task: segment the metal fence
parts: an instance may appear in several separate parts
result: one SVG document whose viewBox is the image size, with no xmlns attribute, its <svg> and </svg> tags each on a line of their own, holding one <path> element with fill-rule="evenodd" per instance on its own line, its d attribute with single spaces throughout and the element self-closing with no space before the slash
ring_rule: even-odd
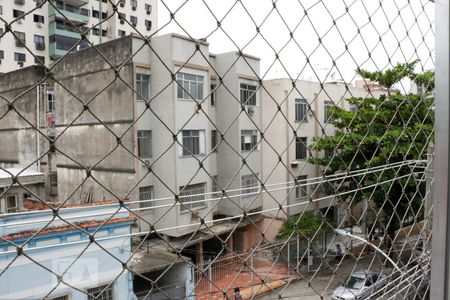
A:
<svg viewBox="0 0 450 300">
<path fill-rule="evenodd" d="M 18 1 L 0 4 L 0 298 L 15 299 L 241 299 L 290 299 L 346 299 L 350 297 L 378 299 L 431 299 L 448 299 L 447 249 L 448 81 L 448 5 L 442 1 L 325 0 L 209 1 L 122 0 Z"/>
</svg>

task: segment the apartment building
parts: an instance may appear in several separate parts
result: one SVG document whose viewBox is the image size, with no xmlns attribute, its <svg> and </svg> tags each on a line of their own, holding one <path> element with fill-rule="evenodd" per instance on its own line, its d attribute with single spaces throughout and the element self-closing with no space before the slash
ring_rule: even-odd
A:
<svg viewBox="0 0 450 300">
<path fill-rule="evenodd" d="M 307 162 L 308 157 L 319 157 L 332 154 L 308 150 L 308 146 L 312 144 L 315 137 L 334 135 L 334 127 L 330 122 L 334 119 L 327 107 L 336 106 L 348 110 L 358 109 L 350 105 L 345 99 L 352 97 L 367 97 L 371 95 L 376 96 L 385 91 L 381 86 L 369 86 L 362 80 L 356 81 L 354 85 L 339 81 L 323 83 L 303 80 L 298 80 L 294 82 L 290 79 L 275 79 L 263 81 L 265 89 L 262 94 L 263 122 L 264 135 L 269 142 L 263 142 L 263 173 L 262 180 L 266 182 L 267 189 L 272 191 L 264 195 L 264 210 L 268 210 L 267 215 L 281 219 L 297 214 L 305 210 L 320 210 L 338 222 L 345 212 L 340 209 L 339 203 L 331 197 L 327 198 L 321 191 L 320 177 L 323 171 L 318 167 Z M 277 208 L 281 204 L 286 207 L 282 213 Z M 322 199 L 319 201 L 309 201 L 312 199 Z"/>
<path fill-rule="evenodd" d="M 138 32 L 144 36 L 152 35 L 156 31 L 157 23 L 157 0 L 119 0 L 114 7 L 108 0 L 84 0 L 50 1 L 36 0 L 32 1 L 14 0 L 0 3 L 0 18 L 7 22 L 11 25 L 11 31 L 7 33 L 5 24 L 1 21 L 0 28 L 0 73 L 5 73 L 26 66 L 37 64 L 42 64 L 47 66 L 71 50 L 76 50 L 100 44 L 104 42 Z M 81 40 L 81 33 L 86 34 L 86 40 Z"/>
<path fill-rule="evenodd" d="M 52 176 L 48 181 L 56 183 L 55 199 L 72 203 L 90 202 L 94 199 L 114 199 L 118 197 L 141 200 L 137 209 L 144 220 L 139 221 L 140 230 L 147 230 L 150 223 L 167 236 L 180 237 L 196 230 L 201 219 L 211 223 L 215 215 L 230 216 L 242 214 L 244 209 L 249 212 L 256 212 L 262 208 L 258 177 L 262 174 L 260 137 L 261 119 L 261 99 L 258 79 L 259 59 L 234 52 L 214 55 L 209 53 L 208 43 L 174 34 L 152 37 L 151 44 L 158 56 L 148 47 L 141 47 L 146 42 L 137 36 L 129 36 L 99 45 L 98 50 L 114 65 L 123 65 L 120 71 L 121 80 L 115 80 L 116 74 L 94 48 L 83 49 L 66 55 L 53 69 L 55 81 L 34 87 L 44 73 L 41 67 L 35 66 L 0 75 L 0 95 L 10 101 L 20 96 L 14 103 L 17 111 L 10 111 L 0 122 L 1 133 L 9 143 L 0 160 L 0 167 L 11 167 L 35 163 L 33 167 Z M 0 111 L 6 112 L 9 108 L 4 101 L 0 103 Z M 43 130 L 47 135 L 39 134 L 28 122 Z M 83 104 L 94 96 L 87 109 Z M 232 190 L 224 197 L 220 190 Z"/>
</svg>

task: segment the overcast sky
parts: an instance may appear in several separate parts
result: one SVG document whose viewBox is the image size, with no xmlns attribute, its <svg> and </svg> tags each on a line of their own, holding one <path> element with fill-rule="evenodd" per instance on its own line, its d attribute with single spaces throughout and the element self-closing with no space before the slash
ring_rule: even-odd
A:
<svg viewBox="0 0 450 300">
<path fill-rule="evenodd" d="M 300 79 L 316 79 L 312 68 L 323 78 L 332 67 L 332 59 L 336 61 L 338 72 L 334 68 L 329 74 L 335 73 L 334 77 L 350 81 L 354 78 L 354 70 L 359 66 L 370 69 L 383 68 L 389 65 L 389 56 L 392 64 L 420 57 L 426 69 L 433 68 L 434 64 L 429 54 L 430 50 L 434 57 L 434 35 L 430 28 L 430 22 L 434 24 L 434 4 L 426 0 L 415 0 L 409 5 L 407 0 L 387 0 L 381 1 L 371 0 L 354 0 L 350 1 L 338 0 L 277 0 L 275 10 L 271 0 L 244 0 L 237 2 L 233 0 L 160 0 L 159 5 L 159 20 L 160 34 L 176 32 L 196 38 L 207 38 L 212 54 L 243 49 L 244 52 L 261 58 L 261 75 L 265 75 L 265 79 L 290 76 L 295 78 L 300 74 Z M 175 20 L 180 24 L 170 20 L 168 8 L 175 13 Z M 217 22 L 213 15 L 221 21 L 221 28 L 217 29 Z M 275 61 L 275 52 L 279 52 L 280 62 Z M 257 35 L 255 22 L 260 28 L 260 34 Z M 311 66 L 307 64 L 305 57 L 309 57 Z M 293 31 L 293 40 L 289 35 Z M 344 49 L 348 44 L 348 52 Z M 426 10 L 424 14 L 422 4 Z M 332 25 L 335 19 L 336 26 Z"/>
</svg>

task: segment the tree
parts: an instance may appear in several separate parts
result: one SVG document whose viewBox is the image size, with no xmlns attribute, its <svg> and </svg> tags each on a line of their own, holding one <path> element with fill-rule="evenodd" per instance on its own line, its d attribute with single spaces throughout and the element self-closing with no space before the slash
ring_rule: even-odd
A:
<svg viewBox="0 0 450 300">
<path fill-rule="evenodd" d="M 408 160 L 425 160 L 429 143 L 433 140 L 434 112 L 434 71 L 419 74 L 413 73 L 416 62 L 399 64 L 392 69 L 381 72 L 372 72 L 360 69 L 356 72 L 362 77 L 386 88 L 387 92 L 376 97 L 369 93 L 369 97 L 353 97 L 346 100 L 358 108 L 353 112 L 337 107 L 329 108 L 333 118 L 332 123 L 336 129 L 334 136 L 316 137 L 310 147 L 311 151 L 324 151 L 332 154 L 325 157 L 310 157 L 309 162 L 321 166 L 325 174 L 332 174 L 345 171 L 353 171 L 396 163 Z M 391 235 L 399 228 L 401 220 L 405 217 L 417 217 L 425 192 L 425 184 L 417 180 L 412 174 L 414 172 L 410 166 L 404 166 L 377 172 L 365 172 L 361 175 L 326 184 L 325 192 L 339 195 L 339 200 L 353 205 L 364 199 L 371 198 L 387 217 L 387 230 Z M 422 88 L 422 92 L 403 94 L 393 88 L 405 78 L 409 78 Z M 364 189 L 373 184 L 373 188 Z"/>
<path fill-rule="evenodd" d="M 290 217 L 284 221 L 278 233 L 277 238 L 285 240 L 285 239 L 293 237 L 304 238 L 312 238 L 319 231 L 317 236 L 321 237 L 320 233 L 325 233 L 330 232 L 334 229 L 334 225 L 329 222 L 323 222 L 323 219 L 321 215 L 316 215 L 312 212 L 306 211 L 301 214 Z"/>
</svg>

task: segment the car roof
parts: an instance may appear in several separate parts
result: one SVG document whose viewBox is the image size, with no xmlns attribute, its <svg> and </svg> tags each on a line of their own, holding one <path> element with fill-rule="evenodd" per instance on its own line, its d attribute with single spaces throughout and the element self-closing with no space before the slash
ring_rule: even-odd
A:
<svg viewBox="0 0 450 300">
<path fill-rule="evenodd" d="M 373 271 L 365 270 L 360 270 L 362 271 L 357 271 L 352 273 L 351 276 L 359 278 L 365 278 L 370 275 L 379 275 L 382 273 Z"/>
</svg>

